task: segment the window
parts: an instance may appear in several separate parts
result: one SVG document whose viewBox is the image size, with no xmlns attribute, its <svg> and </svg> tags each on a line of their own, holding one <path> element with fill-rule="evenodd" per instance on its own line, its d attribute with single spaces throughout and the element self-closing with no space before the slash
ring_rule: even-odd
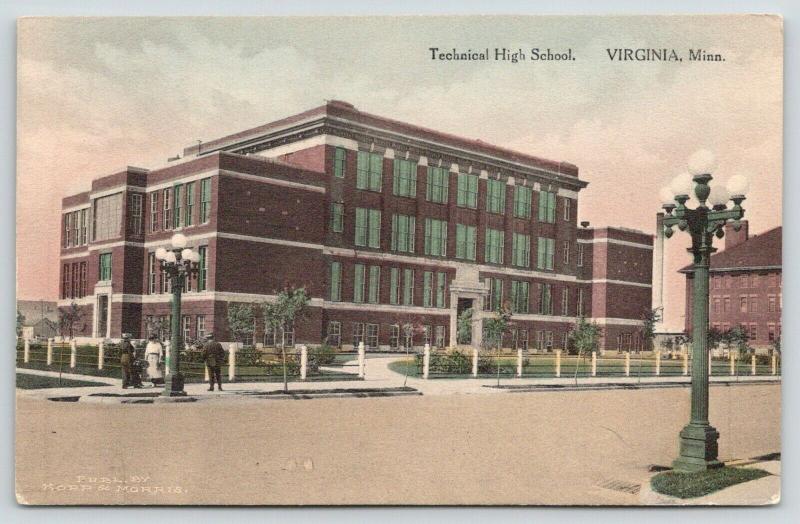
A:
<svg viewBox="0 0 800 524">
<path fill-rule="evenodd" d="M 423 328 L 423 344 L 431 346 L 432 344 L 432 339 L 431 341 L 432 334 L 432 330 L 430 325 L 424 325 Z"/>
<path fill-rule="evenodd" d="M 489 278 L 487 279 L 489 286 L 489 293 L 484 304 L 484 309 L 487 311 L 495 311 L 502 305 L 503 295 L 503 281 L 499 278 Z"/>
<path fill-rule="evenodd" d="M 503 214 L 505 211 L 505 196 L 506 184 L 503 180 L 489 179 L 487 182 L 487 211 L 491 213 Z"/>
<path fill-rule="evenodd" d="M 389 343 L 390 349 L 395 350 L 399 349 L 400 343 L 400 326 L 395 324 L 396 325 L 390 325 L 390 330 Z"/>
<path fill-rule="evenodd" d="M 184 222 L 186 226 L 190 226 L 193 224 L 193 220 L 195 201 L 195 182 L 188 182 L 186 185 L 186 198 L 185 215 Z"/>
<path fill-rule="evenodd" d="M 354 289 L 353 302 L 360 303 L 364 302 L 365 274 L 365 265 L 361 264 L 355 264 L 354 269 Z"/>
<path fill-rule="evenodd" d="M 768 341 L 773 343 L 776 339 L 776 331 L 775 327 L 776 327 L 774 323 L 769 323 L 768 326 Z"/>
<path fill-rule="evenodd" d="M 100 241 L 119 237 L 122 218 L 122 192 L 117 194 L 101 197 L 94 200 L 93 218 L 93 241 Z"/>
<path fill-rule="evenodd" d="M 581 317 L 585 315 L 584 306 L 584 291 L 583 289 L 579 289 L 578 291 L 577 308 L 576 312 L 577 316 L 581 316 Z"/>
<path fill-rule="evenodd" d="M 503 231 L 488 228 L 486 229 L 485 252 L 485 262 L 488 263 L 503 264 L 504 240 L 504 236 Z"/>
<path fill-rule="evenodd" d="M 757 338 L 757 324 L 753 323 L 752 322 L 749 326 L 749 335 L 751 340 L 756 340 Z"/>
<path fill-rule="evenodd" d="M 726 295 L 723 299 L 723 312 L 728 313 L 731 309 L 731 304 L 730 297 Z"/>
<path fill-rule="evenodd" d="M 540 284 L 540 290 L 539 313 L 545 315 L 553 315 L 552 284 Z"/>
<path fill-rule="evenodd" d="M 423 307 L 432 307 L 433 303 L 433 277 L 434 273 L 430 271 L 423 271 Z"/>
<path fill-rule="evenodd" d="M 80 265 L 79 295 L 81 298 L 87 295 L 87 262 L 81 262 Z"/>
<path fill-rule="evenodd" d="M 584 244 L 579 243 L 577 246 L 577 267 L 583 267 L 584 263 Z"/>
<path fill-rule="evenodd" d="M 538 237 L 537 254 L 537 268 L 540 269 L 552 270 L 554 266 L 554 239 L 541 237 Z"/>
<path fill-rule="evenodd" d="M 562 316 L 569 316 L 569 289 L 565 287 L 562 290 L 561 312 Z"/>
<path fill-rule="evenodd" d="M 188 315 L 183 315 L 181 321 L 182 319 L 182 331 L 183 343 L 185 347 L 191 336 L 191 317 Z M 250 343 L 244 345 L 252 345 L 252 339 L 251 337 Z"/>
<path fill-rule="evenodd" d="M 524 351 L 528 350 L 528 329 L 515 329 L 513 332 L 513 343 L 515 349 L 520 349 Z"/>
<path fill-rule="evenodd" d="M 200 181 L 201 185 L 200 187 L 201 191 L 200 214 L 200 223 L 206 223 L 210 221 L 211 205 L 211 178 L 205 178 Z"/>
<path fill-rule="evenodd" d="M 275 331 L 273 327 L 268 324 L 265 327 L 263 339 L 263 343 L 265 347 L 275 347 Z"/>
<path fill-rule="evenodd" d="M 748 297 L 746 296 L 741 296 L 740 299 L 740 312 L 745 313 L 748 311 Z"/>
<path fill-rule="evenodd" d="M 390 304 L 399 304 L 400 273 L 399 268 L 392 267 L 390 270 Z"/>
<path fill-rule="evenodd" d="M 356 188 L 361 189 L 379 192 L 382 190 L 383 155 L 359 150 L 357 158 L 357 173 Z"/>
<path fill-rule="evenodd" d="M 747 288 L 749 284 L 748 274 L 743 274 L 741 275 L 740 276 L 740 287 L 743 288 Z"/>
<path fill-rule="evenodd" d="M 478 176 L 469 174 L 459 173 L 457 177 L 457 206 L 475 209 L 477 206 L 478 184 Z"/>
<path fill-rule="evenodd" d="M 65 227 L 63 241 L 63 247 L 66 248 L 71 247 L 71 229 L 72 213 L 65 213 L 64 216 L 64 221 Z"/>
<path fill-rule="evenodd" d="M 330 301 L 341 301 L 341 263 L 337 261 L 332 261 L 330 264 Z"/>
<path fill-rule="evenodd" d="M 340 178 L 344 178 L 346 173 L 346 150 L 340 147 L 336 147 L 334 154 L 334 176 Z"/>
<path fill-rule="evenodd" d="M 439 167 L 428 167 L 427 176 L 427 180 L 426 199 L 431 202 L 440 203 L 448 203 L 449 170 Z"/>
<path fill-rule="evenodd" d="M 208 270 L 209 262 L 207 254 L 208 249 L 207 246 L 201 246 L 197 248 L 200 258 L 198 266 L 197 289 L 199 291 L 206 291 L 208 284 Z"/>
<path fill-rule="evenodd" d="M 515 313 L 528 313 L 529 293 L 529 283 L 521 281 L 512 281 L 511 292 L 512 311 Z"/>
<path fill-rule="evenodd" d="M 529 267 L 530 263 L 530 237 L 531 236 L 517 233 L 513 233 L 512 250 L 512 265 L 519 267 Z"/>
<path fill-rule="evenodd" d="M 130 230 L 133 235 L 142 235 L 143 203 L 143 194 L 130 194 L 130 208 L 129 212 Z M 76 230 L 78 225 L 76 220 Z"/>
<path fill-rule="evenodd" d="M 538 216 L 540 222 L 555 223 L 555 210 L 556 196 L 554 192 L 544 191 L 539 192 L 539 207 Z"/>
<path fill-rule="evenodd" d="M 369 303 L 379 303 L 380 283 L 380 266 L 370 266 L 369 271 L 369 277 L 368 300 Z"/>
<path fill-rule="evenodd" d="M 460 259 L 475 260 L 476 258 L 476 227 L 458 224 L 456 226 L 456 258 Z"/>
<path fill-rule="evenodd" d="M 445 326 L 435 326 L 435 332 L 434 347 L 441 348 L 445 347 Z"/>
<path fill-rule="evenodd" d="M 394 251 L 412 253 L 414 252 L 415 236 L 415 217 L 407 215 L 395 214 L 392 217 L 392 226 L 391 249 Z"/>
<path fill-rule="evenodd" d="M 81 222 L 80 231 L 80 245 L 86 245 L 88 240 L 88 209 L 81 209 L 80 212 L 80 224 Z"/>
<path fill-rule="evenodd" d="M 403 335 L 402 339 L 403 343 L 403 348 L 409 350 L 413 348 L 413 341 L 414 331 L 410 324 L 404 324 L 403 327 Z"/>
<path fill-rule="evenodd" d="M 197 340 L 203 340 L 206 334 L 205 321 L 205 315 L 197 315 L 195 321 L 196 319 L 195 326 L 196 336 Z"/>
<path fill-rule="evenodd" d="M 73 229 L 72 236 L 72 245 L 76 246 L 80 245 L 80 211 L 76 211 L 72 213 L 72 225 Z M 139 214 L 141 218 L 141 209 Z M 141 228 L 139 232 L 141 234 Z"/>
<path fill-rule="evenodd" d="M 415 198 L 416 194 L 417 170 L 417 164 L 412 161 L 401 159 L 394 159 L 394 166 L 393 189 L 393 195 Z"/>
<path fill-rule="evenodd" d="M 569 221 L 571 218 L 571 211 L 572 203 L 571 199 L 567 198 L 564 198 L 563 201 L 564 207 L 563 205 L 564 211 L 563 217 L 565 221 Z"/>
<path fill-rule="evenodd" d="M 564 266 L 568 266 L 570 261 L 570 242 L 566 240 L 562 243 L 563 261 Z"/>
<path fill-rule="evenodd" d="M 74 298 L 78 297 L 79 291 L 79 264 L 71 264 L 71 297 Z"/>
<path fill-rule="evenodd" d="M 151 232 L 155 232 L 159 230 L 158 200 L 158 193 L 159 192 L 155 191 L 150 194 L 150 227 Z"/>
<path fill-rule="evenodd" d="M 161 267 L 160 273 L 161 289 L 161 293 L 171 293 L 171 282 L 165 270 Z"/>
<path fill-rule="evenodd" d="M 62 291 L 61 295 L 63 299 L 69 298 L 70 280 L 69 282 L 70 275 L 69 273 L 70 267 L 68 264 L 64 264 L 62 270 Z"/>
<path fill-rule="evenodd" d="M 713 313 L 720 313 L 721 311 L 721 302 L 720 298 L 716 297 L 714 297 L 712 302 L 713 306 Z"/>
<path fill-rule="evenodd" d="M 446 256 L 447 246 L 447 231 L 448 225 L 447 221 L 427 218 L 425 220 L 425 244 L 424 251 L 425 255 L 438 256 Z"/>
<path fill-rule="evenodd" d="M 184 189 L 182 184 L 176 184 L 173 189 L 174 199 L 174 214 L 173 212 L 174 219 L 173 228 L 181 228 L 184 224 L 183 220 L 184 218 L 184 205 L 185 201 L 184 194 Z"/>
<path fill-rule="evenodd" d="M 531 216 L 531 206 L 532 192 L 531 188 L 524 186 L 515 186 L 514 197 L 514 216 L 518 218 L 529 219 Z"/>
<path fill-rule="evenodd" d="M 154 252 L 150 252 L 148 255 L 148 294 L 156 294 L 156 271 L 157 265 Z"/>
<path fill-rule="evenodd" d="M 294 325 L 292 324 L 285 328 L 281 328 L 281 334 L 284 347 L 294 347 L 295 343 L 295 336 Z"/>
<path fill-rule="evenodd" d="M 373 349 L 373 350 L 378 348 L 378 337 L 379 333 L 378 324 L 366 324 L 366 343 L 367 349 Z"/>
<path fill-rule="evenodd" d="M 749 311 L 750 313 L 754 313 L 758 312 L 758 305 L 757 296 L 752 294 L 749 298 Z"/>
<path fill-rule="evenodd" d="M 446 273 L 439 272 L 437 273 L 436 296 L 436 308 L 446 308 Z"/>
<path fill-rule="evenodd" d="M 329 321 L 327 326 L 326 343 L 329 346 L 335 348 L 341 348 L 341 323 L 338 321 Z"/>
<path fill-rule="evenodd" d="M 331 202 L 331 230 L 336 233 L 340 233 L 343 232 L 344 222 L 344 204 L 340 202 Z"/>
<path fill-rule="evenodd" d="M 99 281 L 107 281 L 111 280 L 112 276 L 112 253 L 104 253 L 99 255 Z"/>
<path fill-rule="evenodd" d="M 172 208 L 172 188 L 165 188 L 163 191 L 163 226 L 164 230 L 168 230 L 172 229 L 173 225 Z"/>
<path fill-rule="evenodd" d="M 776 310 L 776 296 L 774 295 L 769 295 L 768 298 L 768 312 L 775 312 Z"/>
<path fill-rule="evenodd" d="M 414 305 L 414 270 L 406 268 L 403 273 L 403 305 Z"/>
<path fill-rule="evenodd" d="M 368 209 L 364 208 L 356 208 L 355 244 L 358 246 L 366 246 L 372 248 L 380 248 L 380 230 L 381 214 L 379 210 Z"/>
</svg>

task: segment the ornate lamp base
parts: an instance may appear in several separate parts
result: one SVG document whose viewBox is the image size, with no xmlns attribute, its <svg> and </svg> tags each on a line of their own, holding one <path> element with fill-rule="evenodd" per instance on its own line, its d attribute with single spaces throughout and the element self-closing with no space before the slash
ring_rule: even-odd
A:
<svg viewBox="0 0 800 524">
<path fill-rule="evenodd" d="M 719 434 L 716 429 L 707 424 L 700 424 L 690 423 L 680 432 L 680 455 L 673 463 L 674 470 L 678 472 L 689 473 L 723 467 L 723 463 L 718 460 L 718 441 Z"/>
<path fill-rule="evenodd" d="M 171 374 L 166 377 L 164 390 L 162 396 L 168 397 L 181 396 L 186 396 L 187 394 L 184 390 L 184 377 L 180 373 L 173 375 Z"/>
</svg>

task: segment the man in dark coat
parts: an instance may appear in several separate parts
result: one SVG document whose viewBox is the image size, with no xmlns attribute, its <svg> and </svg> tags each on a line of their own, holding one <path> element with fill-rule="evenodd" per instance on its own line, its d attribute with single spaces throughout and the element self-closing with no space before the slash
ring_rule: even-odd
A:
<svg viewBox="0 0 800 524">
<path fill-rule="evenodd" d="M 218 387 L 218 391 L 222 391 L 221 384 L 221 367 L 225 358 L 225 353 L 220 343 L 215 340 L 213 333 L 206 334 L 206 341 L 203 348 L 203 358 L 209 373 L 209 387 L 208 391 L 213 391 L 215 380 Z"/>
<path fill-rule="evenodd" d="M 133 374 L 133 368 L 135 356 L 135 350 L 130 341 L 131 334 L 125 333 L 122 336 L 122 341 L 120 351 L 120 363 L 123 377 L 123 389 L 136 385 Z"/>
</svg>

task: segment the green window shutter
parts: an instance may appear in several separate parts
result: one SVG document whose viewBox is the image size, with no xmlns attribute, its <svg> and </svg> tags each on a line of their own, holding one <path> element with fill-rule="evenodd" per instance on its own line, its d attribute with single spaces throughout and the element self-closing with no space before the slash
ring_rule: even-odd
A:
<svg viewBox="0 0 800 524">
<path fill-rule="evenodd" d="M 359 151 L 357 155 L 357 168 L 356 189 L 369 189 L 370 167 L 370 153 L 365 151 Z"/>
<path fill-rule="evenodd" d="M 432 241 L 432 230 L 431 232 L 432 224 L 432 219 L 426 217 L 424 224 L 424 255 L 431 255 L 433 252 Z"/>
<path fill-rule="evenodd" d="M 369 283 L 368 302 L 373 303 L 379 303 L 380 277 L 380 266 L 370 266 L 369 271 Z"/>
<path fill-rule="evenodd" d="M 346 166 L 346 149 L 338 147 L 335 148 L 334 161 L 334 176 L 340 178 L 344 178 L 345 174 Z"/>
<path fill-rule="evenodd" d="M 380 238 L 381 218 L 381 214 L 379 210 L 369 210 L 369 221 L 368 219 L 369 231 L 368 246 L 372 248 L 380 248 Z"/>
<path fill-rule="evenodd" d="M 469 189 L 470 195 L 469 207 L 473 208 L 477 208 L 478 182 L 478 175 L 468 175 L 469 185 Z"/>
<path fill-rule="evenodd" d="M 491 180 L 487 180 L 487 212 L 503 214 L 505 211 L 505 195 L 506 183 L 501 180 L 489 179 Z"/>
<path fill-rule="evenodd" d="M 530 218 L 531 204 L 531 188 L 524 186 L 515 186 L 514 201 L 514 213 L 515 217 L 527 219 Z"/>
<path fill-rule="evenodd" d="M 503 232 L 498 230 L 488 228 L 486 229 L 485 258 L 486 262 L 501 264 L 503 263 L 503 253 L 504 245 Z"/>
<path fill-rule="evenodd" d="M 173 214 L 174 222 L 173 227 L 176 228 L 182 227 L 183 223 L 183 184 L 176 184 L 173 188 L 173 199 L 174 197 Z"/>
<path fill-rule="evenodd" d="M 340 233 L 343 232 L 344 208 L 343 203 L 333 202 L 331 205 L 331 230 L 336 233 Z"/>
<path fill-rule="evenodd" d="M 362 264 L 355 264 L 354 283 L 354 296 L 353 301 L 357 303 L 364 303 L 365 270 L 365 266 Z"/>
<path fill-rule="evenodd" d="M 462 207 L 466 207 L 466 203 L 467 199 L 466 195 L 467 193 L 467 186 L 466 175 L 459 173 L 457 176 L 457 206 Z"/>
<path fill-rule="evenodd" d="M 211 198 L 211 178 L 206 178 L 201 180 L 201 198 L 200 221 L 202 223 L 206 223 L 210 220 Z"/>
<path fill-rule="evenodd" d="M 555 239 L 546 239 L 547 245 L 547 264 L 546 268 L 551 271 L 554 267 L 555 243 Z"/>
<path fill-rule="evenodd" d="M 436 308 L 444 308 L 446 301 L 446 273 L 438 272 L 437 275 L 436 300 Z"/>
<path fill-rule="evenodd" d="M 330 301 L 341 301 L 341 263 L 335 261 L 331 262 L 330 269 L 331 274 L 330 281 Z"/>
<path fill-rule="evenodd" d="M 548 220 L 551 224 L 555 222 L 556 200 L 556 194 L 553 192 L 548 192 Z"/>
<path fill-rule="evenodd" d="M 476 231 L 477 231 L 475 226 L 467 226 L 467 258 L 470 260 L 476 260 Z"/>
<path fill-rule="evenodd" d="M 511 300 L 512 310 L 515 314 L 519 312 L 517 300 L 518 294 L 518 290 L 519 282 L 512 280 L 511 285 Z"/>
<path fill-rule="evenodd" d="M 367 209 L 361 208 L 356 208 L 356 212 L 355 217 L 356 221 L 355 228 L 355 237 L 354 242 L 356 246 L 367 246 L 367 234 L 368 230 L 367 225 Z"/>
<path fill-rule="evenodd" d="M 477 208 L 478 177 L 474 175 L 459 173 L 457 179 L 458 184 L 457 199 L 457 205 L 461 207 L 472 208 Z"/>
<path fill-rule="evenodd" d="M 392 218 L 392 222 L 391 245 L 391 250 L 397 251 L 398 245 L 398 238 L 399 234 L 398 227 L 398 215 L 393 213 Z"/>
<path fill-rule="evenodd" d="M 191 226 L 193 223 L 193 213 L 195 201 L 195 182 L 190 182 L 186 184 L 186 194 L 185 221 L 185 226 Z"/>
<path fill-rule="evenodd" d="M 428 167 L 427 184 L 426 197 L 428 201 L 439 203 L 447 203 L 448 197 L 449 171 L 448 171 L 440 167 Z"/>
<path fill-rule="evenodd" d="M 382 190 L 383 156 L 375 153 L 370 153 L 369 178 L 369 184 L 368 189 L 379 192 Z"/>
<path fill-rule="evenodd" d="M 546 254 L 545 249 L 546 249 L 545 245 L 544 238 L 540 237 L 537 237 L 537 269 L 545 269 L 545 262 Z"/>
<path fill-rule="evenodd" d="M 432 307 L 432 298 L 433 300 L 432 291 L 432 286 L 433 272 L 425 271 L 423 274 L 423 307 Z"/>
<path fill-rule="evenodd" d="M 398 268 L 392 267 L 390 271 L 390 304 L 399 304 L 399 285 L 400 273 Z"/>
<path fill-rule="evenodd" d="M 456 226 L 456 258 L 464 259 L 466 255 L 465 240 L 465 226 L 458 224 Z"/>
</svg>

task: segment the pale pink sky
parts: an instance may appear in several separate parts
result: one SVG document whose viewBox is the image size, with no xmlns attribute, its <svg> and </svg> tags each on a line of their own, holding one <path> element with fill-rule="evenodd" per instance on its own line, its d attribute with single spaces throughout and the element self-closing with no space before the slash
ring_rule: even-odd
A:
<svg viewBox="0 0 800 524">
<path fill-rule="evenodd" d="M 127 165 L 155 168 L 199 138 L 206 140 L 274 120 L 321 104 L 326 99 L 344 99 L 362 110 L 513 148 L 524 152 L 577 164 L 590 186 L 581 193 L 579 218 L 595 225 L 617 225 L 653 232 L 659 187 L 684 168 L 687 157 L 698 148 L 710 148 L 719 158 L 719 178 L 745 173 L 753 180 L 746 207 L 752 233 L 761 232 L 781 224 L 782 130 L 782 24 L 779 18 L 764 16 L 701 17 L 532 17 L 305 19 L 250 18 L 188 19 L 23 19 L 19 25 L 17 239 L 19 299 L 57 298 L 60 198 L 88 188 L 91 180 Z M 567 63 L 432 62 L 428 48 L 536 47 L 572 48 L 577 60 Z M 674 48 L 685 56 L 692 47 L 724 54 L 725 63 L 609 62 L 606 49 L 619 47 Z M 676 328 L 683 325 L 683 280 L 674 271 L 688 262 L 686 234 L 678 234 L 668 241 L 668 318 Z"/>
</svg>

